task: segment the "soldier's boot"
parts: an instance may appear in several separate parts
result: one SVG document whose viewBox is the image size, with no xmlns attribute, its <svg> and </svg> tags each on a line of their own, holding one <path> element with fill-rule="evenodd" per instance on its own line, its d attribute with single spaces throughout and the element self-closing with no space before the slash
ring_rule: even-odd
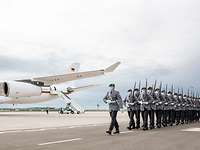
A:
<svg viewBox="0 0 200 150">
<path fill-rule="evenodd" d="M 120 134 L 120 131 L 119 130 L 115 130 L 117 131 L 113 132 L 113 134 Z"/>
<path fill-rule="evenodd" d="M 108 131 L 105 132 L 110 135 L 112 134 L 112 132 L 108 130 Z"/>
<path fill-rule="evenodd" d="M 132 129 L 129 125 L 127 128 L 128 130 L 132 130 Z"/>
</svg>

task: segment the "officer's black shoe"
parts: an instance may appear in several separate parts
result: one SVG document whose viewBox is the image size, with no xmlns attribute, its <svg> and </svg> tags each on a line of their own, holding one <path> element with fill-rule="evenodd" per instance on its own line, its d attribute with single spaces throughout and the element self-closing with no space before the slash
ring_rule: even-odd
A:
<svg viewBox="0 0 200 150">
<path fill-rule="evenodd" d="M 117 131 L 113 132 L 113 134 L 119 134 L 120 132 L 121 131 Z"/>
<path fill-rule="evenodd" d="M 107 134 L 111 135 L 113 133 L 110 131 L 106 131 Z"/>
</svg>

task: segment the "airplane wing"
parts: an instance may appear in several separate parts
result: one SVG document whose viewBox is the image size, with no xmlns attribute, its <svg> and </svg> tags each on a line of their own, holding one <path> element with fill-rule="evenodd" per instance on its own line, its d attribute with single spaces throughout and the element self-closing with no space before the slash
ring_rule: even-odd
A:
<svg viewBox="0 0 200 150">
<path fill-rule="evenodd" d="M 98 76 L 103 75 L 106 73 L 113 72 L 120 64 L 120 62 L 118 62 L 114 64 L 105 69 L 98 70 L 92 71 L 81 72 L 65 74 L 61 75 L 50 76 L 42 77 L 33 78 L 33 81 L 42 82 L 46 85 L 50 85 L 62 83 L 70 81 L 82 79 L 94 77 Z"/>
</svg>

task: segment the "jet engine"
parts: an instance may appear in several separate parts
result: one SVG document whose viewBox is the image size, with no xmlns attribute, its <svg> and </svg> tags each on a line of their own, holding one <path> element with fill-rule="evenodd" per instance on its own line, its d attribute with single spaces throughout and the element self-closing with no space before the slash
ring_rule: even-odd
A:
<svg viewBox="0 0 200 150">
<path fill-rule="evenodd" d="M 21 82 L 11 81 L 13 82 L 5 82 L 1 83 L 0 89 L 1 93 L 2 96 L 13 97 L 25 97 L 36 96 L 40 96 L 42 92 L 42 91 L 41 87 L 27 83 Z"/>
</svg>

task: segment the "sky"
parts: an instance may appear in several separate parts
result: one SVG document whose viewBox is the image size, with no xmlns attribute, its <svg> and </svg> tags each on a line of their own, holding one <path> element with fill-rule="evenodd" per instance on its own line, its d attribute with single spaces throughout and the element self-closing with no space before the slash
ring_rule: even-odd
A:
<svg viewBox="0 0 200 150">
<path fill-rule="evenodd" d="M 149 84 L 153 84 L 155 79 L 169 85 L 174 84 L 176 88 L 184 88 L 185 92 L 189 88 L 198 91 L 200 82 L 199 80 L 200 48 L 199 40 L 200 38 L 200 8 L 200 1 L 196 0 L 168 0 L 166 1 L 154 0 L 75 0 L 71 1 L 67 0 L 0 0 L 0 80 L 10 80 L 18 78 L 66 73 L 67 68 L 71 63 L 76 62 L 81 63 L 81 71 L 103 68 L 117 61 L 123 62 L 118 69 L 113 73 L 102 77 L 80 81 L 81 84 L 97 83 L 102 85 L 95 88 L 72 95 L 72 98 L 77 100 L 83 107 L 95 107 L 98 103 L 103 107 L 102 98 L 108 89 L 107 85 L 112 82 L 116 84 L 123 97 L 126 95 L 126 91 L 133 86 L 134 82 L 140 80 L 144 82 L 145 78 L 149 79 Z M 60 107 L 64 105 L 64 101 L 59 100 L 38 105 L 41 106 L 55 106 Z M 26 105 L 21 107 L 39 106 L 37 105 Z M 7 105 L 2 105 L 1 107 L 7 107 Z"/>
</svg>

